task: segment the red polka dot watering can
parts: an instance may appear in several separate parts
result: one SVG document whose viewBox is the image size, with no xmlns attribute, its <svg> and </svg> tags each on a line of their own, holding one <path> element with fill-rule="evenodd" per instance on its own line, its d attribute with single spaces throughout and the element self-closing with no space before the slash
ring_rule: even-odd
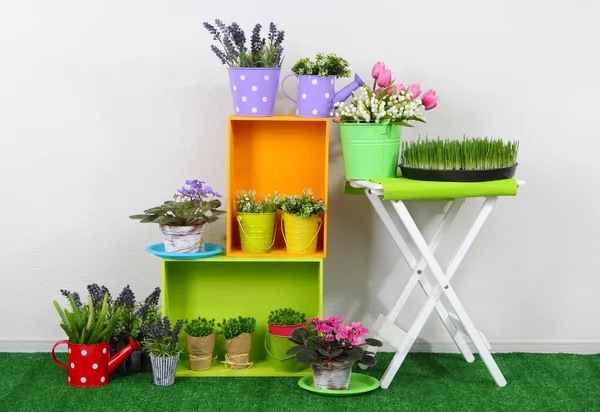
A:
<svg viewBox="0 0 600 412">
<path fill-rule="evenodd" d="M 140 350 L 139 345 L 130 337 L 129 344 L 110 358 L 110 345 L 108 341 L 103 343 L 95 344 L 74 344 L 64 340 L 57 341 L 52 350 L 52 358 L 57 365 L 67 370 L 68 374 L 68 381 L 69 385 L 77 387 L 93 387 L 105 385 L 109 382 L 109 376 L 134 350 Z M 68 344 L 68 361 L 66 365 L 57 359 L 54 352 L 55 348 L 61 344 Z"/>
</svg>

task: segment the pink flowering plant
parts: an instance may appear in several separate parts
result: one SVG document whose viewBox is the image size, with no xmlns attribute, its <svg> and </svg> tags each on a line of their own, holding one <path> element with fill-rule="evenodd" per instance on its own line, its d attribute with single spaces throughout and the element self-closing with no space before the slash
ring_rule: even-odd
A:
<svg viewBox="0 0 600 412">
<path fill-rule="evenodd" d="M 297 363 L 312 365 L 321 364 L 325 361 L 344 361 L 352 363 L 357 362 L 363 365 L 374 366 L 376 362 L 373 352 L 367 351 L 364 347 L 369 345 L 375 347 L 382 347 L 382 342 L 376 339 L 366 337 L 369 330 L 359 322 L 352 322 L 342 326 L 343 318 L 334 316 L 321 318 L 317 317 L 310 319 L 311 331 L 306 328 L 295 328 L 288 339 L 296 344 L 286 352 L 290 355 L 295 355 Z"/>
<path fill-rule="evenodd" d="M 404 84 L 394 82 L 391 70 L 387 69 L 383 62 L 377 62 L 372 68 L 372 76 L 374 80 L 372 88 L 364 85 L 352 93 L 353 100 L 336 103 L 333 113 L 334 120 L 343 122 L 368 123 L 398 124 L 404 126 L 413 127 L 410 122 L 416 121 L 425 123 L 424 111 L 428 111 L 436 108 L 438 98 L 434 90 L 430 89 L 421 95 L 422 91 L 418 82 L 405 87 Z"/>
</svg>

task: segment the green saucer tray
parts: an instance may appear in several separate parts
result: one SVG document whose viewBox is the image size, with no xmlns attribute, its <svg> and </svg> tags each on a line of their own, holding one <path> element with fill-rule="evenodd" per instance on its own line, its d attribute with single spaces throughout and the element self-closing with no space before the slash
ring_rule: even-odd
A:
<svg viewBox="0 0 600 412">
<path fill-rule="evenodd" d="M 379 388 L 380 384 L 379 380 L 371 376 L 358 373 L 352 373 L 350 386 L 348 390 L 331 390 L 315 388 L 312 374 L 307 375 L 300 379 L 298 383 L 301 388 L 318 394 L 330 396 L 349 396 L 358 395 L 375 390 L 375 389 Z"/>
</svg>

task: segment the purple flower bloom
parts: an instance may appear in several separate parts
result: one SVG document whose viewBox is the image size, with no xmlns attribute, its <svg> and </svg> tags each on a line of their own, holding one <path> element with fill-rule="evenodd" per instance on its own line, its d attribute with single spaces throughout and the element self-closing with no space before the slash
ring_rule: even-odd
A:
<svg viewBox="0 0 600 412">
<path fill-rule="evenodd" d="M 184 196 L 190 196 L 191 191 L 182 186 L 182 188 L 181 189 L 177 189 L 177 192 Z"/>
<path fill-rule="evenodd" d="M 122 291 L 115 301 L 116 306 L 122 306 L 126 308 L 130 309 L 134 308 L 135 304 L 135 296 L 130 287 L 130 285 L 127 285 Z"/>
<path fill-rule="evenodd" d="M 104 298 L 105 293 L 108 294 L 109 299 L 111 298 L 110 293 L 106 287 L 107 286 L 104 286 L 100 287 L 98 284 L 94 283 L 92 284 L 87 286 L 87 289 L 89 294 L 92 298 L 93 304 L 98 304 L 102 302 Z"/>
<path fill-rule="evenodd" d="M 214 37 L 215 35 L 215 40 L 218 36 L 218 33 L 216 28 L 207 22 L 204 22 L 203 25 Z"/>
<path fill-rule="evenodd" d="M 251 54 L 256 56 L 259 52 L 261 48 L 261 41 L 260 32 L 262 27 L 260 23 L 259 23 L 257 24 L 256 24 L 253 30 L 251 38 Z M 253 61 L 252 64 L 254 63 Z"/>
<path fill-rule="evenodd" d="M 211 49 L 220 60 L 221 60 L 222 64 L 226 64 L 227 63 L 227 59 L 225 54 L 222 50 L 218 49 L 215 45 L 211 45 Z"/>
<path fill-rule="evenodd" d="M 231 38 L 240 51 L 246 49 L 245 45 L 246 39 L 244 31 L 241 28 L 235 21 L 228 28 L 228 32 Z"/>
<path fill-rule="evenodd" d="M 215 22 L 218 27 L 223 31 L 226 32 L 227 30 L 227 29 L 224 23 L 219 19 L 215 19 Z"/>
<path fill-rule="evenodd" d="M 223 40 L 223 44 L 225 48 L 225 50 L 228 56 L 233 57 L 238 57 L 239 53 L 235 48 L 231 40 L 228 36 L 224 36 Z"/>
<path fill-rule="evenodd" d="M 67 290 L 61 289 L 60 291 L 62 295 L 68 298 L 70 293 L 72 295 L 75 301 L 78 306 L 81 306 L 81 303 L 79 294 L 77 292 L 73 292 L 73 293 Z"/>
<path fill-rule="evenodd" d="M 277 34 L 277 30 L 276 25 L 272 22 L 270 22 L 269 27 L 269 31 L 268 38 L 270 42 L 274 42 L 275 38 Z"/>
<path fill-rule="evenodd" d="M 281 45 L 284 39 L 285 32 L 283 31 L 279 31 L 275 40 L 274 44 L 277 46 Z"/>
</svg>

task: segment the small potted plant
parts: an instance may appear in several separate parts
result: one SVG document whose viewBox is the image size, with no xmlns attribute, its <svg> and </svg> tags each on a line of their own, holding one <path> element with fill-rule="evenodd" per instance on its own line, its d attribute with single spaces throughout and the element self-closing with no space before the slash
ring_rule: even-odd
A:
<svg viewBox="0 0 600 412">
<path fill-rule="evenodd" d="M 207 319 L 202 317 L 198 317 L 185 323 L 184 330 L 186 333 L 186 342 L 190 365 L 190 369 L 198 371 L 204 371 L 210 369 L 217 333 L 217 328 L 215 323 L 215 319 Z"/>
<path fill-rule="evenodd" d="M 416 180 L 435 181 L 474 182 L 508 179 L 513 177 L 517 167 L 519 141 L 509 141 L 505 142 L 500 139 L 480 138 L 468 138 L 464 135 L 462 140 L 454 139 L 420 140 L 420 136 L 417 142 L 404 142 L 402 148 L 400 166 L 403 177 Z"/>
<path fill-rule="evenodd" d="M 306 326 L 306 314 L 302 312 L 294 310 L 293 308 L 282 308 L 271 311 L 268 317 L 268 323 L 269 333 L 278 336 L 283 336 L 290 337 L 293 329 Z"/>
<path fill-rule="evenodd" d="M 335 92 L 335 78 L 341 78 L 350 77 L 349 62 L 333 53 L 325 54 L 318 52 L 313 62 L 308 58 L 303 58 L 297 61 L 290 71 L 294 72 L 283 79 L 281 88 L 286 97 L 297 105 L 296 115 L 300 117 L 330 117 L 334 104 L 344 101 L 349 98 L 351 93 L 365 83 L 355 74 L 354 80 L 338 92 Z M 297 78 L 297 101 L 290 97 L 284 90 L 284 83 L 286 79 L 293 76 Z"/>
<path fill-rule="evenodd" d="M 373 87 L 362 86 L 352 93 L 353 100 L 335 104 L 334 121 L 339 124 L 346 179 L 363 179 L 396 177 L 397 173 L 400 147 L 401 127 L 413 127 L 411 122 L 425 122 L 424 112 L 436 108 L 438 98 L 435 91 L 430 89 L 421 95 L 420 83 L 411 84 L 407 87 L 399 83 L 394 83 L 391 71 L 381 62 L 377 62 L 372 69 Z"/>
<path fill-rule="evenodd" d="M 291 336 L 292 331 L 297 328 L 304 328 L 306 325 L 306 314 L 291 308 L 280 308 L 270 312 L 268 318 L 268 332 L 265 337 L 265 347 L 274 370 L 282 372 L 289 372 L 291 373 L 303 371 L 307 367 L 294 361 L 294 355 L 288 355 L 287 352 L 294 344 L 287 339 Z"/>
<path fill-rule="evenodd" d="M 278 30 L 275 23 L 270 22 L 267 38 L 261 36 L 262 25 L 259 23 L 254 26 L 248 47 L 243 29 L 235 21 L 228 26 L 219 19 L 215 19 L 215 25 L 204 22 L 203 24 L 217 43 L 212 45 L 211 49 L 223 65 L 227 65 L 229 74 L 229 84 L 233 100 L 234 114 L 241 116 L 273 116 L 282 63 L 284 58 L 282 45 L 285 32 Z"/>
<path fill-rule="evenodd" d="M 325 213 L 327 208 L 322 199 L 315 199 L 311 188 L 305 188 L 300 195 L 286 195 L 282 196 L 279 207 L 282 211 L 282 231 L 286 245 L 286 250 L 288 253 L 303 254 L 311 254 L 316 252 L 318 236 L 322 223 L 321 213 Z"/>
<path fill-rule="evenodd" d="M 173 385 L 180 354 L 182 349 L 179 344 L 179 337 L 183 324 L 183 319 L 179 319 L 172 328 L 168 316 L 157 319 L 154 326 L 142 324 L 141 329 L 146 337 L 143 342 L 144 350 L 150 354 L 152 365 L 153 377 L 155 385 L 160 386 L 168 386 Z"/>
<path fill-rule="evenodd" d="M 70 309 L 62 308 L 55 299 L 54 305 L 61 319 L 61 327 L 68 336 L 68 340 L 57 341 L 51 351 L 53 361 L 68 372 L 68 382 L 70 386 L 85 387 L 92 387 L 106 385 L 109 381 L 109 375 L 135 350 L 140 348 L 130 336 L 129 344 L 118 353 L 110 357 L 110 343 L 121 315 L 121 308 L 117 307 L 113 312 L 111 309 L 109 293 L 98 289 L 100 293 L 88 296 L 87 304 L 82 303 L 78 294 L 65 291 L 70 305 Z M 56 347 L 61 344 L 68 344 L 68 361 L 66 365 L 57 359 L 54 352 Z"/>
<path fill-rule="evenodd" d="M 258 200 L 255 189 L 248 190 L 238 190 L 236 194 L 237 221 L 239 226 L 240 235 L 241 251 L 249 253 L 266 253 L 270 252 L 275 240 L 275 217 L 279 204 L 279 194 L 276 190 L 272 196 L 269 192 L 264 198 Z"/>
<path fill-rule="evenodd" d="M 225 339 L 225 349 L 226 351 L 224 363 L 226 367 L 230 367 L 234 369 L 245 369 L 251 367 L 253 363 L 250 360 L 250 354 L 252 342 L 252 334 L 255 330 L 256 324 L 256 319 L 252 317 L 245 317 L 239 316 L 235 318 L 224 319 L 218 326 Z"/>
<path fill-rule="evenodd" d="M 204 249 L 203 232 L 207 223 L 215 222 L 221 214 L 227 213 L 218 209 L 221 205 L 221 195 L 215 191 L 203 181 L 195 180 L 187 180 L 185 186 L 178 190 L 171 201 L 165 201 L 162 205 L 145 210 L 143 214 L 129 216 L 133 219 L 139 219 L 141 223 L 157 223 L 164 235 L 165 252 L 186 253 L 193 253 Z"/>
<path fill-rule="evenodd" d="M 315 327 L 311 332 L 306 328 L 295 328 L 289 340 L 296 344 L 286 352 L 295 356 L 296 362 L 311 366 L 315 388 L 333 390 L 347 390 L 350 385 L 352 367 L 355 362 L 369 367 L 377 364 L 373 353 L 365 350 L 364 346 L 382 347 L 382 342 L 376 339 L 366 338 L 368 331 L 360 322 L 354 322 L 342 325 L 343 319 L 335 316 L 321 318 L 315 317 L 309 322 Z"/>
</svg>

